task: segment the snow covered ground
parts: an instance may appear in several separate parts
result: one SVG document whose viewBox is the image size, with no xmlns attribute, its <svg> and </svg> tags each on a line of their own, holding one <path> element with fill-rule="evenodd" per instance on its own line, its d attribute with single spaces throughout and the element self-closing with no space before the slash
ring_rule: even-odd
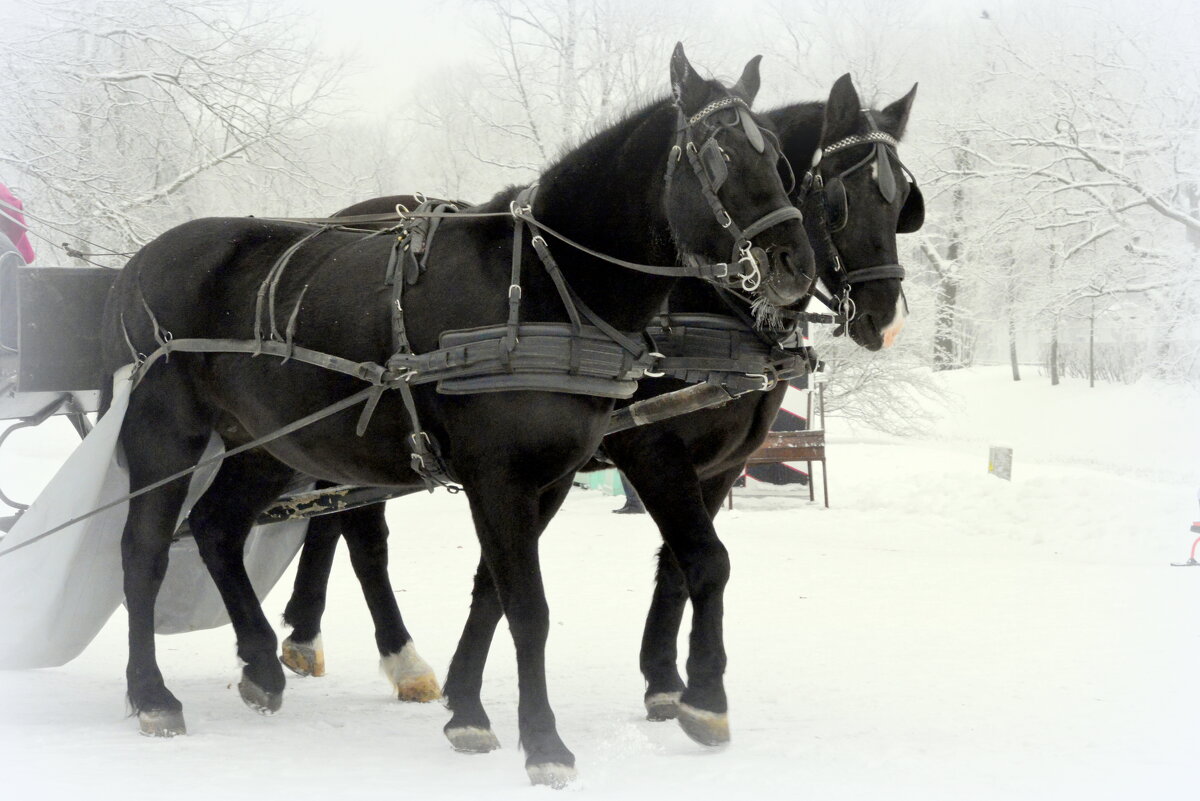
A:
<svg viewBox="0 0 1200 801">
<path fill-rule="evenodd" d="M 717 521 L 734 563 L 726 621 L 733 742 L 716 752 L 691 743 L 674 724 L 643 720 L 637 652 L 658 535 L 647 518 L 612 517 L 618 499 L 576 490 L 544 538 L 542 551 L 552 618 L 547 670 L 561 734 L 577 755 L 581 780 L 569 790 L 592 798 L 1051 799 L 1195 799 L 1200 727 L 1200 568 L 1170 568 L 1187 557 L 1200 482 L 1200 393 L 1156 384 L 1049 387 L 1044 377 L 1013 384 L 1002 367 L 938 376 L 952 398 L 931 438 L 896 439 L 829 420 L 832 509 L 808 503 L 806 488 L 791 496 L 743 494 Z M 83 656 L 59 669 L 0 673 L 0 798 L 183 798 L 313 797 L 526 798 L 554 791 L 529 788 L 516 740 L 516 684 L 511 639 L 498 635 L 483 694 L 504 748 L 485 757 L 453 754 L 440 732 L 447 715 L 440 706 L 393 702 L 377 669 L 369 618 L 342 552 L 324 626 L 329 676 L 290 680 L 283 711 L 271 719 L 246 710 L 237 694 L 231 629 L 159 638 L 160 663 L 187 716 L 190 736 L 163 742 L 139 737 L 123 709 L 125 620 L 119 611 Z M 465 615 L 477 550 L 464 499 L 442 493 L 391 503 L 392 571 L 406 618 L 424 657 L 444 671 Z M 28 497 L 62 457 L 71 437 L 42 430 L 9 443 L 0 476 L 9 494 Z M 986 475 L 989 444 L 1016 449 L 1012 482 Z M 291 580 L 288 574 L 266 604 L 278 620 Z"/>
</svg>

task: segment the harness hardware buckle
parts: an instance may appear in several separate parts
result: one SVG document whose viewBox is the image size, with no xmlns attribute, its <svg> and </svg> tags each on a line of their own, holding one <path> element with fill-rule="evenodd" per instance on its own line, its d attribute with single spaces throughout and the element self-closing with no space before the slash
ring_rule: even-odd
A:
<svg viewBox="0 0 1200 801">
<path fill-rule="evenodd" d="M 509 286 L 508 296 L 509 300 L 521 300 L 523 292 L 520 284 L 513 284 Z"/>
<path fill-rule="evenodd" d="M 718 224 L 724 229 L 728 229 L 733 223 L 732 218 L 726 210 L 722 208 L 716 214 Z"/>
<path fill-rule="evenodd" d="M 760 391 L 765 392 L 774 388 L 778 382 L 776 379 L 764 373 L 755 374 L 750 373 L 745 375 L 748 378 L 757 379 L 761 381 L 761 386 L 753 391 Z"/>
<path fill-rule="evenodd" d="M 665 375 L 665 371 L 653 371 L 648 369 L 643 372 L 644 377 L 657 378 Z M 651 352 L 647 355 L 661 362 L 665 358 L 664 353 L 656 352 Z"/>
</svg>

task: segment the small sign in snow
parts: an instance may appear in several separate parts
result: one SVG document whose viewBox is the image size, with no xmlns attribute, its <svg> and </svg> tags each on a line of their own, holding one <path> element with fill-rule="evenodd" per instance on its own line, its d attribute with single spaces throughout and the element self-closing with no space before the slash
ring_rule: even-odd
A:
<svg viewBox="0 0 1200 801">
<path fill-rule="evenodd" d="M 1005 480 L 1011 480 L 1013 453 L 1013 449 L 1009 447 L 997 446 L 990 446 L 989 453 L 988 472 L 996 476 Z"/>
</svg>

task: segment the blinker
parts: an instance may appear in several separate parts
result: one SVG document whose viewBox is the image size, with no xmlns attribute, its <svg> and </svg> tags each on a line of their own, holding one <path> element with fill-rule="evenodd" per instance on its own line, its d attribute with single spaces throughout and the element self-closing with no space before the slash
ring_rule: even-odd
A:
<svg viewBox="0 0 1200 801">
<path fill-rule="evenodd" d="M 875 168 L 877 185 L 885 201 L 890 204 L 895 200 L 897 192 L 895 177 L 888 152 L 887 146 L 881 143 L 875 145 Z"/>
<path fill-rule="evenodd" d="M 756 122 L 752 117 L 749 112 L 739 109 L 738 114 L 740 118 L 743 129 L 752 147 L 760 154 L 764 152 L 765 148 L 765 143 L 763 135 Z"/>
<path fill-rule="evenodd" d="M 710 138 L 699 150 L 700 161 L 711 183 L 714 192 L 719 190 L 728 176 L 728 167 L 723 153 L 715 138 Z"/>
</svg>

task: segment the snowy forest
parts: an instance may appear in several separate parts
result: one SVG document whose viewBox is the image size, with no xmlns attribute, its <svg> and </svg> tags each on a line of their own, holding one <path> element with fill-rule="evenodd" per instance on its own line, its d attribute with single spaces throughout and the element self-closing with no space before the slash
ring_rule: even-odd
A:
<svg viewBox="0 0 1200 801">
<path fill-rule="evenodd" d="M 128 254 L 172 225 L 204 215 L 323 215 L 370 196 L 415 191 L 478 202 L 509 184 L 524 182 L 585 133 L 666 90 L 668 54 L 682 40 L 695 63 L 727 79 L 754 53 L 764 54 L 761 108 L 826 97 L 835 78 L 849 71 L 864 101 L 879 108 L 920 84 L 901 156 L 923 187 L 928 206 L 926 227 L 901 239 L 911 320 L 897 348 L 875 355 L 814 330 L 813 339 L 832 368 L 830 408 L 899 431 L 921 424 L 916 398 L 931 391 L 930 370 L 1010 363 L 1013 380 L 1057 382 L 1064 374 L 1125 383 L 1149 376 L 1174 382 L 1200 383 L 1200 8 L 1191 2 L 973 2 L 909 0 L 761 0 L 722 5 L 710 0 L 460 0 L 356 5 L 352 16 L 324 4 L 249 0 L 1 0 L 0 5 L 0 179 L 25 201 L 40 265 L 122 264 Z"/>
</svg>

